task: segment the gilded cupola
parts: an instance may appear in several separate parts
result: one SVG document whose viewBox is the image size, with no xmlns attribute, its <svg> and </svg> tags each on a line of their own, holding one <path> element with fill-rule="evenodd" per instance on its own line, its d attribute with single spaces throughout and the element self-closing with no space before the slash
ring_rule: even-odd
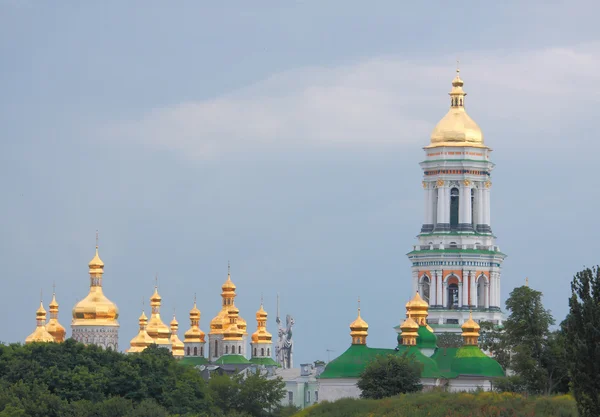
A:
<svg viewBox="0 0 600 417">
<path fill-rule="evenodd" d="M 194 299 L 194 303 L 193 307 L 190 311 L 189 315 L 190 323 L 190 329 L 184 333 L 184 343 L 205 343 L 205 333 L 200 329 L 199 324 L 201 316 L 201 312 L 196 305 L 196 299 Z"/>
<path fill-rule="evenodd" d="M 162 298 L 159 294 L 157 285 L 155 285 L 155 290 L 150 299 L 151 311 L 151 316 L 146 327 L 146 331 L 156 344 L 163 347 L 171 345 L 171 331 L 167 325 L 162 320 L 160 314 L 160 310 Z"/>
<path fill-rule="evenodd" d="M 179 339 L 178 334 L 178 323 L 174 314 L 172 321 L 170 323 L 171 334 L 172 354 L 175 358 L 182 358 L 185 352 L 184 349 L 184 343 Z"/>
<path fill-rule="evenodd" d="M 25 340 L 26 344 L 37 342 L 54 342 L 55 340 L 53 336 L 46 330 L 46 312 L 41 301 L 40 302 L 40 306 L 36 312 L 36 328 L 33 333 L 28 336 Z"/>
<path fill-rule="evenodd" d="M 50 317 L 46 326 L 47 331 L 54 337 L 55 341 L 60 343 L 64 341 L 66 333 L 65 328 L 59 323 L 58 318 L 59 306 L 56 300 L 55 292 L 53 290 L 53 297 L 51 302 L 49 305 L 49 309 Z"/>
<path fill-rule="evenodd" d="M 421 326 L 425 326 L 431 333 L 433 330 L 427 323 L 426 319 L 428 315 L 428 310 L 429 306 L 427 302 L 423 300 L 417 290 L 417 292 L 413 299 L 406 303 L 406 313 L 407 317 L 412 317 L 416 323 Z"/>
<path fill-rule="evenodd" d="M 268 344 L 272 343 L 272 336 L 266 329 L 268 313 L 264 309 L 262 301 L 260 307 L 256 314 L 257 328 L 256 332 L 252 333 L 252 343 L 261 344 Z"/>
<path fill-rule="evenodd" d="M 90 284 L 90 289 L 88 295 L 74 306 L 72 313 L 73 318 L 72 323 L 73 326 L 110 326 L 119 327 L 117 320 L 118 316 L 118 309 L 115 303 L 109 300 L 103 293 L 102 284 L 104 268 L 104 264 L 99 255 L 98 246 L 96 243 L 96 252 L 89 264 Z"/>
<path fill-rule="evenodd" d="M 431 135 L 431 143 L 425 148 L 430 148 L 444 146 L 460 146 L 485 147 L 482 132 L 479 126 L 470 118 L 465 109 L 465 98 L 466 94 L 463 89 L 464 82 L 460 77 L 460 70 L 456 69 L 456 76 L 452 82 L 452 88 L 449 94 L 451 99 L 451 105 L 448 112 L 438 123 L 435 127 Z"/>
<path fill-rule="evenodd" d="M 416 345 L 416 340 L 418 336 L 419 326 L 413 319 L 409 314 L 407 319 L 401 324 L 400 328 L 402 332 L 401 333 L 402 344 L 408 346 L 412 345 Z"/>
<path fill-rule="evenodd" d="M 473 321 L 472 314 L 470 311 L 469 319 L 461 326 L 462 330 L 462 334 L 464 345 L 471 346 L 476 346 L 478 343 L 479 334 L 480 326 L 477 322 Z"/>
<path fill-rule="evenodd" d="M 238 326 L 239 313 L 239 309 L 233 305 L 228 312 L 228 319 L 229 321 L 227 329 L 223 333 L 223 341 L 241 341 L 245 332 Z"/>
<path fill-rule="evenodd" d="M 352 340 L 352 345 L 366 345 L 366 339 L 368 335 L 368 326 L 367 322 L 362 319 L 361 314 L 360 304 L 360 300 L 357 302 L 359 303 L 357 317 L 350 325 L 350 333 Z"/>
<path fill-rule="evenodd" d="M 147 317 L 143 310 L 139 320 L 139 331 L 137 335 L 132 339 L 130 343 L 130 348 L 125 352 L 130 353 L 136 353 L 141 352 L 151 345 L 154 344 L 154 340 L 149 336 L 146 330 L 147 325 L 148 321 Z"/>
<path fill-rule="evenodd" d="M 225 282 L 222 286 L 222 307 L 219 313 L 210 321 L 210 334 L 224 334 L 230 324 L 229 311 L 232 307 L 235 307 L 236 287 L 231 279 L 230 268 L 228 264 L 228 274 Z M 243 318 L 238 316 L 237 319 L 237 327 L 245 336 L 247 333 L 247 323 Z"/>
</svg>

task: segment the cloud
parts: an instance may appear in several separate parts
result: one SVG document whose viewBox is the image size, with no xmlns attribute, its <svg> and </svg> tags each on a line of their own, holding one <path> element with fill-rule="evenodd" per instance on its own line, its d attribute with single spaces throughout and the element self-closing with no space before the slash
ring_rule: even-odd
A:
<svg viewBox="0 0 600 417">
<path fill-rule="evenodd" d="M 191 158 L 212 158 L 232 152 L 263 151 L 288 149 L 333 148 L 359 149 L 412 146 L 425 144 L 434 125 L 445 113 L 450 82 L 454 75 L 452 67 L 431 64 L 434 59 L 417 61 L 395 56 L 383 56 L 334 67 L 308 67 L 276 74 L 238 91 L 212 99 L 184 102 L 152 110 L 138 119 L 104 128 L 103 134 L 119 140 L 126 139 L 164 149 L 176 150 Z M 579 117 L 591 117 L 586 104 L 600 102 L 600 42 L 567 47 L 515 52 L 468 52 L 461 55 L 469 113 L 484 129 L 484 135 L 495 129 L 507 130 L 507 121 L 521 132 L 525 129 L 543 133 L 546 126 L 555 133 L 557 129 L 566 128 Z M 516 135 L 503 141 L 503 146 L 522 145 L 527 139 Z M 434 62 L 454 62 L 448 57 L 437 57 Z"/>
</svg>

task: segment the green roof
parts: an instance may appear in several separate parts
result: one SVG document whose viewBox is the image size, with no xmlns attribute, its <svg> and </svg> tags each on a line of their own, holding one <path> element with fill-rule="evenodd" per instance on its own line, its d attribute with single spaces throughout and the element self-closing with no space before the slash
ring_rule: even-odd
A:
<svg viewBox="0 0 600 417">
<path fill-rule="evenodd" d="M 409 356 L 412 355 L 416 361 L 422 365 L 421 374 L 421 378 L 439 378 L 441 374 L 437 364 L 433 359 L 424 355 L 417 346 L 410 346 L 402 345 L 398 347 L 398 354 L 402 354 L 405 352 L 407 352 Z"/>
<path fill-rule="evenodd" d="M 197 357 L 187 356 L 183 358 L 177 363 L 184 365 L 192 366 L 203 365 L 208 363 L 208 360 L 204 357 Z"/>
<path fill-rule="evenodd" d="M 269 357 L 270 358 L 252 358 L 249 360 L 252 364 L 268 366 L 280 366 L 276 361 Z"/>
<path fill-rule="evenodd" d="M 394 354 L 397 352 L 392 349 L 384 349 L 370 348 L 365 345 L 360 345 L 352 345 L 343 353 L 338 357 L 327 364 L 324 371 L 319 376 L 320 379 L 338 378 L 358 378 L 367 364 L 377 356 L 380 355 Z"/>
<path fill-rule="evenodd" d="M 454 378 L 458 375 L 451 371 L 451 367 L 456 355 L 456 351 L 460 348 L 438 348 L 435 352 L 431 359 L 435 360 L 441 373 L 448 378 Z"/>
<path fill-rule="evenodd" d="M 479 375 L 487 377 L 503 377 L 505 374 L 498 362 L 484 354 L 477 346 L 462 346 L 456 350 L 455 358 L 452 362 L 450 370 L 458 375 Z"/>
<path fill-rule="evenodd" d="M 224 355 L 212 363 L 219 365 L 228 364 L 250 364 L 250 361 L 244 357 L 245 356 L 234 354 L 236 355 Z"/>
<path fill-rule="evenodd" d="M 506 256 L 505 254 L 499 251 L 495 251 L 476 249 L 447 248 L 443 249 L 439 249 L 417 250 L 413 250 L 406 255 L 429 254 L 449 253 L 472 254 L 478 254 L 493 255 Z"/>
<path fill-rule="evenodd" d="M 423 349 L 435 349 L 437 346 L 437 338 L 434 333 L 427 329 L 427 326 L 419 326 L 418 335 L 416 342 L 416 347 Z"/>
</svg>

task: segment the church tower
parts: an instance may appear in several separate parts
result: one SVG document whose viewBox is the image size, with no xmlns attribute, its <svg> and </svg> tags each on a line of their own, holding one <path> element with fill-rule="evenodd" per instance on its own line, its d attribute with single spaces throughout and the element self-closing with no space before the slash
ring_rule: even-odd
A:
<svg viewBox="0 0 600 417">
<path fill-rule="evenodd" d="M 95 255 L 89 264 L 90 284 L 89 294 L 75 305 L 72 311 L 72 338 L 79 342 L 86 344 L 94 344 L 106 348 L 110 348 L 114 350 L 118 350 L 118 334 L 119 324 L 117 320 L 118 316 L 118 307 L 104 295 L 102 286 L 104 267 L 104 262 L 100 259 L 98 251 L 97 236 L 96 239 L 96 251 Z"/>
<path fill-rule="evenodd" d="M 256 313 L 257 329 L 251 336 L 251 357 L 250 362 L 264 365 L 277 366 L 277 363 L 272 358 L 272 335 L 266 329 L 268 315 L 263 306 L 262 299 L 261 300 L 261 304 L 259 309 Z"/>
<path fill-rule="evenodd" d="M 423 170 L 424 208 L 424 219 L 418 239 L 418 243 L 408 255 L 412 265 L 412 275 L 413 293 L 418 291 L 429 306 L 428 322 L 436 332 L 461 332 L 460 325 L 469 319 L 469 310 L 473 311 L 473 318 L 500 324 L 503 319 L 500 295 L 500 277 L 501 265 L 505 257 L 496 244 L 496 239 L 492 232 L 490 211 L 492 186 L 491 175 L 494 165 L 490 160 L 491 149 L 484 143 L 482 131 L 466 112 L 464 85 L 458 70 L 452 82 L 450 109 L 433 130 L 430 144 L 425 147 L 425 160 L 419 164 Z"/>
</svg>

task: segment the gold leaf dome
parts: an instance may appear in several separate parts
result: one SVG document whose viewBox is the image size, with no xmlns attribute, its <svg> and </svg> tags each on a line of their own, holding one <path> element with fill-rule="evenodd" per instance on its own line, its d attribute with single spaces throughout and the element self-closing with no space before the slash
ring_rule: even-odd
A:
<svg viewBox="0 0 600 417">
<path fill-rule="evenodd" d="M 451 106 L 448 112 L 438 123 L 435 127 L 431 135 L 431 143 L 425 148 L 430 148 L 442 146 L 462 146 L 485 147 L 482 130 L 472 118 L 466 113 L 464 100 L 466 95 L 462 88 L 464 83 L 460 76 L 457 68 L 457 74 L 452 83 L 452 89 L 449 94 L 451 98 Z"/>
<path fill-rule="evenodd" d="M 162 320 L 160 314 L 160 309 L 162 297 L 159 295 L 157 287 L 155 285 L 155 290 L 150 299 L 151 309 L 151 315 L 146 328 L 147 333 L 154 341 L 158 346 L 167 346 L 171 345 L 171 331 L 167 325 Z"/>
<path fill-rule="evenodd" d="M 257 330 L 253 333 L 251 337 L 252 343 L 262 343 L 266 344 L 272 342 L 272 335 L 267 331 L 266 326 L 268 315 L 264 308 L 262 302 L 260 307 L 256 314 L 257 326 Z M 238 321 L 238 328 L 239 326 L 239 319 Z"/>
<path fill-rule="evenodd" d="M 480 325 L 472 319 L 472 313 L 470 312 L 469 319 L 461 326 L 462 330 L 462 336 L 464 340 L 465 345 L 477 345 L 479 336 Z"/>
<path fill-rule="evenodd" d="M 64 341 L 66 335 L 66 331 L 64 327 L 60 324 L 58 320 L 58 316 L 59 306 L 56 300 L 55 293 L 53 293 L 53 297 L 51 302 L 49 305 L 50 318 L 46 326 L 47 331 L 54 337 L 55 341 L 60 343 Z"/>
<path fill-rule="evenodd" d="M 47 331 L 45 326 L 46 322 L 46 312 L 43 306 L 42 302 L 40 302 L 40 306 L 36 312 L 36 328 L 33 333 L 28 336 L 25 340 L 26 344 L 37 342 L 55 342 L 54 337 Z"/>
<path fill-rule="evenodd" d="M 179 338 L 177 333 L 178 331 L 178 323 L 174 314 L 172 321 L 170 323 L 171 333 L 172 355 L 177 358 L 183 357 L 185 352 L 184 348 L 184 344 Z"/>
<path fill-rule="evenodd" d="M 149 346 L 154 343 L 154 340 L 150 337 L 146 331 L 146 328 L 148 320 L 146 315 L 144 311 L 142 311 L 142 314 L 139 319 L 139 331 L 137 335 L 132 339 L 130 343 L 130 347 L 127 351 L 127 353 L 136 353 L 140 352 L 144 350 Z"/>
<path fill-rule="evenodd" d="M 90 290 L 87 296 L 76 304 L 72 311 L 73 320 L 71 325 L 76 325 L 119 326 L 117 319 L 119 315 L 118 311 L 118 307 L 103 294 L 102 285 L 102 280 L 104 264 L 99 256 L 97 245 L 95 255 L 89 264 L 90 284 Z"/>
<path fill-rule="evenodd" d="M 194 305 L 189 314 L 190 322 L 190 329 L 185 332 L 184 337 L 184 343 L 205 343 L 205 333 L 201 330 L 199 326 L 199 322 L 201 317 L 201 311 L 196 307 L 196 302 L 194 299 Z"/>
<path fill-rule="evenodd" d="M 368 335 L 368 326 L 367 322 L 362 319 L 361 314 L 360 303 L 359 299 L 359 305 L 358 309 L 357 318 L 350 324 L 350 328 L 351 332 L 350 333 L 352 340 L 352 344 L 359 344 L 366 345 L 366 338 Z"/>
<path fill-rule="evenodd" d="M 228 328 L 230 324 L 229 310 L 233 307 L 235 307 L 236 287 L 231 279 L 230 268 L 228 264 L 228 275 L 226 280 L 222 287 L 222 307 L 218 314 L 210 321 L 210 334 L 223 334 Z M 242 330 L 243 334 L 247 336 L 247 322 L 243 318 L 238 316 L 237 319 L 237 328 Z"/>
</svg>

